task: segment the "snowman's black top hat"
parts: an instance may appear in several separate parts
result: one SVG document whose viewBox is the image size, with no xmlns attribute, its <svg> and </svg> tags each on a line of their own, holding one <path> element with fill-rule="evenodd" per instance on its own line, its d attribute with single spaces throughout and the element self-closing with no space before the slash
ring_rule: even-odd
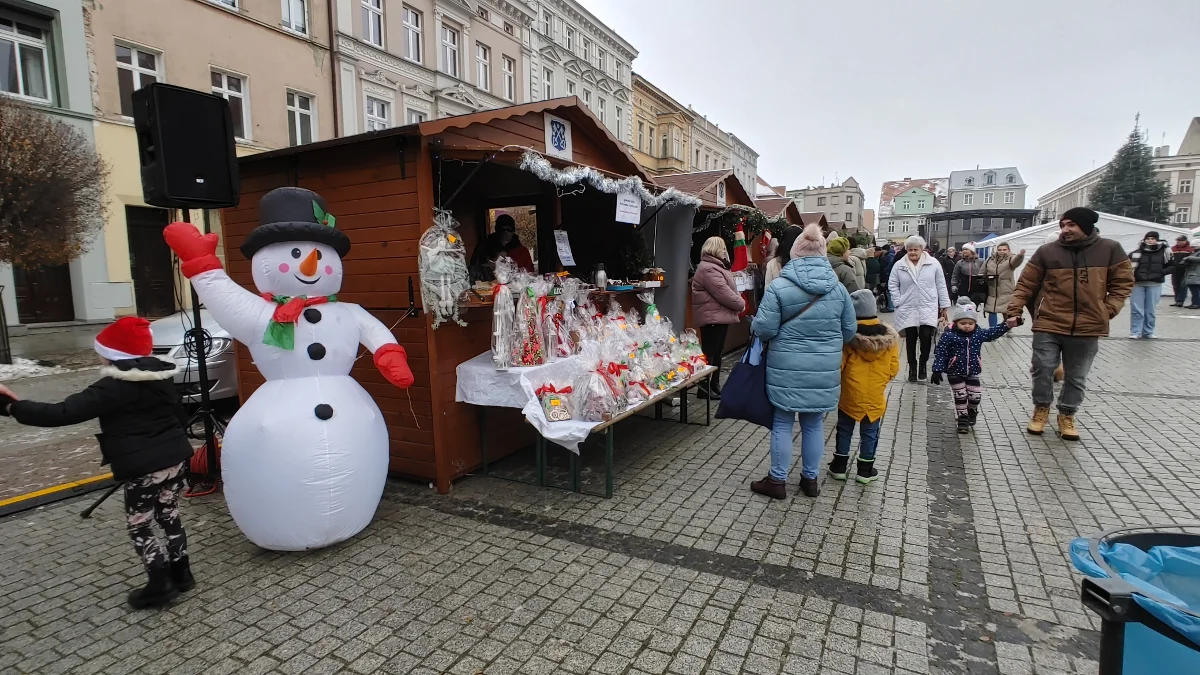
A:
<svg viewBox="0 0 1200 675">
<path fill-rule="evenodd" d="M 351 242 L 348 236 L 334 227 L 334 218 L 328 215 L 325 202 L 321 196 L 311 190 L 295 187 L 282 187 L 269 192 L 262 197 L 259 206 L 259 225 L 247 237 L 239 249 L 248 260 L 258 251 L 271 244 L 296 241 L 321 243 L 332 247 L 340 257 L 345 257 L 351 248 Z"/>
</svg>

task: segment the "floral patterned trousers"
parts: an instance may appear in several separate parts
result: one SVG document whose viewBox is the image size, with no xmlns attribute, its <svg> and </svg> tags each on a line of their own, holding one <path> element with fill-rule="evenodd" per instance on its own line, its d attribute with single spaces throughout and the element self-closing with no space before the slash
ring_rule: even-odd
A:
<svg viewBox="0 0 1200 675">
<path fill-rule="evenodd" d="M 148 570 L 165 568 L 169 561 L 177 561 L 187 556 L 186 535 L 179 513 L 179 499 L 186 487 L 186 462 L 173 467 L 134 478 L 125 483 L 124 490 L 127 527 L 137 553 Z M 165 551 L 153 528 L 154 521 L 160 525 L 166 538 Z"/>
</svg>

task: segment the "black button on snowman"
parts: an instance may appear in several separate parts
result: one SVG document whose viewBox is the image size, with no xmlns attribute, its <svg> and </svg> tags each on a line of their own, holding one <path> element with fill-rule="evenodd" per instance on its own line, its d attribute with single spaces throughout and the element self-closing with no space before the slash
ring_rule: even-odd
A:
<svg viewBox="0 0 1200 675">
<path fill-rule="evenodd" d="M 354 535 L 370 523 L 380 500 L 388 468 L 388 434 L 382 415 L 370 395 L 349 375 L 360 343 L 372 351 L 377 368 L 395 385 L 406 388 L 414 382 L 403 351 L 387 327 L 358 305 L 337 301 L 343 277 L 343 258 L 352 248 L 349 238 L 337 229 L 323 199 L 311 190 L 287 187 L 268 192 L 259 203 L 260 225 L 247 236 L 240 250 L 249 260 L 257 295 L 242 288 L 225 273 L 215 255 L 216 235 L 202 237 L 192 225 L 177 223 L 167 227 L 164 234 L 203 303 L 222 327 L 247 347 L 265 380 L 231 420 L 223 440 L 222 469 L 225 497 L 234 520 L 252 543 L 274 550 L 306 550 L 332 545 Z"/>
</svg>

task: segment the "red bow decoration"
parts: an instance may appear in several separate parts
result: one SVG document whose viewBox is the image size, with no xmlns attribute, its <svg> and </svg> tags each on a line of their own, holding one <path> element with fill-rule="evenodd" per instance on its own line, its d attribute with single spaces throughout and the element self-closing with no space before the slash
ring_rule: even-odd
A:
<svg viewBox="0 0 1200 675">
<path fill-rule="evenodd" d="M 561 389 L 557 389 L 553 384 L 546 384 L 535 391 L 535 395 L 540 398 L 545 394 L 568 394 L 572 393 L 573 389 L 571 386 L 567 386 Z"/>
<path fill-rule="evenodd" d="M 608 365 L 608 373 L 613 376 L 620 377 L 622 372 L 628 370 L 628 366 L 614 362 L 610 362 Z"/>
<path fill-rule="evenodd" d="M 637 382 L 632 385 L 642 388 L 648 398 L 651 397 L 651 393 L 647 386 L 642 382 Z"/>
</svg>

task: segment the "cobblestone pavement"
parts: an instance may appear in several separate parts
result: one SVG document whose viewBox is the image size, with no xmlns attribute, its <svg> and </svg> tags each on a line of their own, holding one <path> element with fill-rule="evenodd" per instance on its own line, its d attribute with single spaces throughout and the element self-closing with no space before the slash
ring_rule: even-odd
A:
<svg viewBox="0 0 1200 675">
<path fill-rule="evenodd" d="M 207 673 L 680 673 L 992 673 L 1007 675 L 1095 673 L 1099 626 L 1078 602 L 1078 580 L 1065 554 L 1069 539 L 1119 525 L 1198 520 L 1194 409 L 1198 399 L 1180 378 L 1200 350 L 1193 324 L 1163 308 L 1159 341 L 1104 340 L 1093 371 L 1093 390 L 1081 412 L 1082 443 L 1027 437 L 1029 338 L 1018 335 L 986 346 L 983 414 L 973 435 L 955 433 L 949 388 L 899 383 L 891 387 L 879 455 L 882 480 L 866 487 L 822 477 L 822 496 L 773 502 L 749 493 L 747 484 L 767 471 L 767 433 L 743 423 L 721 422 L 709 428 L 637 419 L 618 427 L 616 497 L 606 500 L 479 477 L 464 478 L 447 497 L 410 483 L 390 482 L 374 524 L 349 543 L 304 555 L 258 551 L 237 532 L 220 497 L 194 499 L 184 508 L 199 587 L 167 611 L 134 613 L 122 604 L 141 572 L 125 537 L 119 500 L 108 501 L 89 522 L 77 518 L 86 498 L 0 519 L 0 672 Z M 594 481 L 598 456 L 590 449 L 584 456 Z"/>
</svg>

